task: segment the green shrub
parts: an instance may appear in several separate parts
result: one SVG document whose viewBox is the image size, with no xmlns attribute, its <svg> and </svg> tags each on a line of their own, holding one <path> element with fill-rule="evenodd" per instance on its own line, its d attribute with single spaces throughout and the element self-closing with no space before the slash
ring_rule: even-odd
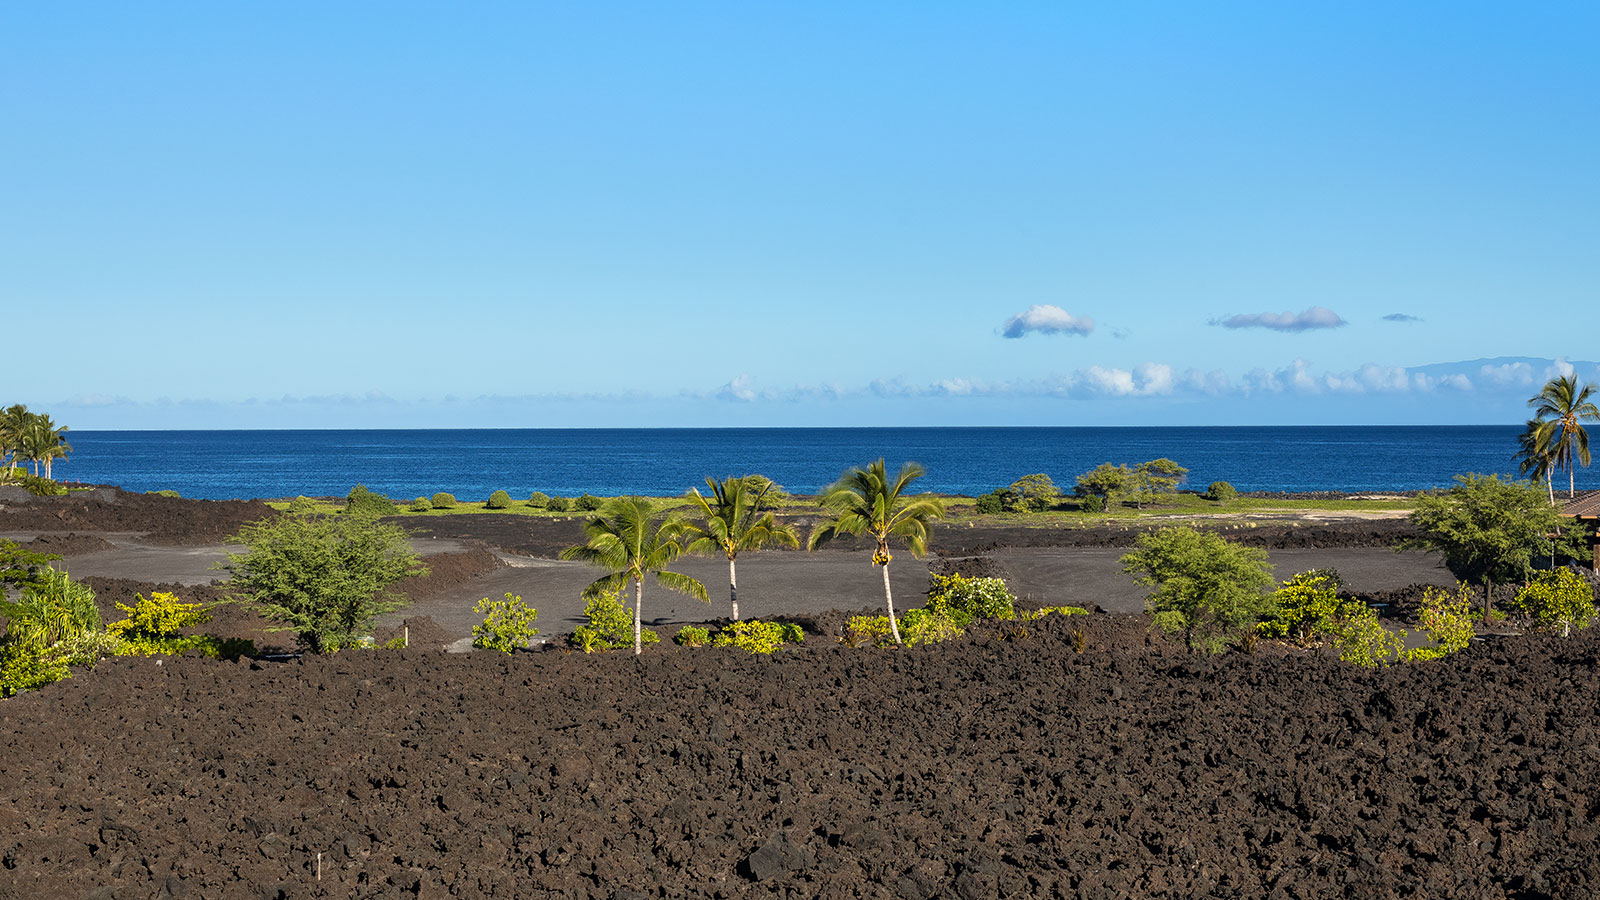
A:
<svg viewBox="0 0 1600 900">
<path fill-rule="evenodd" d="M 633 615 L 620 603 L 618 590 L 612 589 L 601 593 L 590 599 L 585 606 L 584 614 L 588 621 L 587 625 L 578 626 L 571 639 L 572 644 L 586 653 L 633 646 Z M 643 628 L 641 635 L 642 644 L 652 644 L 660 642 L 659 634 L 648 628 Z"/>
<path fill-rule="evenodd" d="M 31 474 L 19 468 L 11 476 L 4 478 L 4 482 L 21 486 L 30 494 L 43 497 L 52 496 L 62 496 L 68 493 L 66 486 L 48 479 Z M 4 473 L 4 468 L 0 466 L 0 474 Z"/>
<path fill-rule="evenodd" d="M 1588 628 L 1597 615 L 1593 589 L 1583 578 L 1570 570 L 1563 569 L 1537 573 L 1528 586 L 1518 593 L 1512 603 L 1513 609 L 1533 620 L 1538 628 L 1559 632 L 1564 638 L 1574 629 Z"/>
<path fill-rule="evenodd" d="M 455 507 L 457 503 L 455 496 L 446 492 L 437 492 L 431 496 L 430 501 L 432 507 L 436 509 L 447 509 Z"/>
<path fill-rule="evenodd" d="M 71 665 L 91 665 L 100 658 L 114 654 L 121 640 L 105 631 L 92 590 L 61 572 L 47 569 L 36 582 L 28 584 L 17 602 L 0 599 L 0 615 L 10 619 L 6 633 L 0 640 L 0 697 L 10 696 L 21 691 L 36 689 L 68 677 Z"/>
<path fill-rule="evenodd" d="M 888 646 L 893 644 L 891 626 L 887 616 L 853 616 L 847 622 L 846 627 L 839 641 L 847 646 L 856 647 L 865 645 Z"/>
<path fill-rule="evenodd" d="M 1156 588 L 1145 604 L 1154 625 L 1171 634 L 1182 635 L 1188 649 L 1221 652 L 1231 640 L 1254 628 L 1263 614 L 1270 614 L 1272 602 L 1267 590 L 1273 583 L 1266 551 L 1230 543 L 1215 533 L 1178 525 L 1138 536 L 1135 550 L 1121 557 L 1125 573 L 1135 575 L 1138 583 Z"/>
<path fill-rule="evenodd" d="M 1235 500 L 1238 495 L 1237 490 L 1228 481 L 1217 481 L 1211 483 L 1204 495 L 1205 499 L 1216 502 L 1223 503 Z"/>
<path fill-rule="evenodd" d="M 769 654 L 780 648 L 784 642 L 785 628 L 783 624 L 758 620 L 744 620 L 730 623 L 722 628 L 712 638 L 712 645 L 719 647 L 732 647 L 745 650 L 752 653 Z"/>
<path fill-rule="evenodd" d="M 179 491 L 168 489 L 163 489 L 160 490 L 145 492 L 150 495 L 172 498 L 181 498 Z"/>
<path fill-rule="evenodd" d="M 978 497 L 975 506 L 975 512 L 979 514 L 996 514 L 1003 511 L 1003 502 L 999 490 Z"/>
<path fill-rule="evenodd" d="M 587 493 L 585 493 L 574 500 L 572 504 L 573 509 L 577 511 L 596 511 L 602 506 L 603 502 L 600 498 Z"/>
<path fill-rule="evenodd" d="M 711 641 L 710 631 L 704 627 L 692 626 L 683 626 L 674 638 L 675 643 L 685 647 L 693 648 L 705 646 Z"/>
<path fill-rule="evenodd" d="M 1402 658 L 1404 643 L 1404 632 L 1397 634 L 1386 628 L 1372 609 L 1359 601 L 1350 601 L 1343 604 L 1336 613 L 1329 630 L 1341 660 L 1365 667 L 1377 667 Z"/>
<path fill-rule="evenodd" d="M 1272 595 L 1273 611 L 1272 617 L 1258 626 L 1259 634 L 1270 638 L 1290 641 L 1301 646 L 1307 646 L 1319 636 L 1329 631 L 1341 605 L 1337 593 L 1342 582 L 1334 569 L 1314 569 L 1296 575 L 1288 580 Z"/>
<path fill-rule="evenodd" d="M 1425 592 L 1418 618 L 1419 629 L 1435 643 L 1431 646 L 1416 648 L 1407 652 L 1404 658 L 1416 660 L 1436 659 L 1466 648 L 1475 632 L 1472 614 L 1472 588 L 1461 584 L 1456 594 L 1429 587 Z"/>
<path fill-rule="evenodd" d="M 533 491 L 527 502 L 529 507 L 540 508 L 547 507 L 551 498 L 543 492 Z"/>
<path fill-rule="evenodd" d="M 473 647 L 506 652 L 526 648 L 531 638 L 539 634 L 539 630 L 534 626 L 537 616 L 537 610 L 527 606 L 520 596 L 507 592 L 501 601 L 492 601 L 485 596 L 474 608 L 474 612 L 485 616 L 483 622 L 473 627 Z"/>
<path fill-rule="evenodd" d="M 1079 508 L 1081 512 L 1090 513 L 1100 513 L 1105 511 L 1106 507 L 1106 501 L 1104 497 L 1090 494 L 1079 498 Z"/>
<path fill-rule="evenodd" d="M 950 640 L 963 634 L 964 628 L 940 609 L 924 607 L 908 610 L 899 619 L 900 630 L 906 645 L 916 646 Z"/>
<path fill-rule="evenodd" d="M 929 607 L 938 614 L 947 617 L 960 629 L 968 627 L 975 619 L 984 618 L 1009 619 L 1013 617 L 1015 598 L 1001 578 L 968 578 L 957 574 L 949 576 L 930 575 Z"/>
<path fill-rule="evenodd" d="M 245 553 L 229 553 L 224 567 L 232 575 L 227 585 L 234 598 L 243 601 L 277 626 L 274 630 L 292 631 L 311 652 L 327 652 L 354 645 L 359 637 L 370 633 L 372 619 L 405 605 L 405 598 L 390 595 L 387 589 L 405 577 L 426 574 L 403 529 L 360 514 L 339 516 L 278 516 L 247 525 L 227 542 L 246 545 Z"/>
<path fill-rule="evenodd" d="M 412 501 L 408 509 L 414 512 L 427 512 L 435 508 L 429 498 L 419 496 Z"/>
<path fill-rule="evenodd" d="M 558 497 L 550 497 L 545 504 L 547 510 L 554 512 L 566 512 L 570 509 L 571 503 L 567 498 L 556 496 Z"/>
<path fill-rule="evenodd" d="M 390 516 L 398 514 L 399 509 L 396 503 L 383 495 L 369 491 L 363 484 L 359 484 L 347 494 L 345 512 L 351 514 L 361 514 L 379 516 Z"/>
<path fill-rule="evenodd" d="M 287 512 L 293 515 L 305 515 L 314 512 L 317 508 L 317 503 L 310 498 L 302 495 L 297 497 L 290 501 L 287 507 Z"/>
<path fill-rule="evenodd" d="M 1044 618 L 1049 615 L 1054 614 L 1066 616 L 1079 615 L 1087 615 L 1087 610 L 1081 607 L 1067 606 L 1052 607 L 1046 606 L 1017 614 L 1016 618 L 1026 621 L 1036 621 Z"/>
<path fill-rule="evenodd" d="M 512 501 L 508 492 L 504 490 L 495 490 L 489 497 L 485 505 L 486 509 L 497 510 L 508 509 L 511 505 Z"/>
<path fill-rule="evenodd" d="M 800 644 L 804 642 L 805 636 L 804 629 L 796 623 L 782 623 L 782 633 L 781 638 L 784 643 Z"/>
</svg>

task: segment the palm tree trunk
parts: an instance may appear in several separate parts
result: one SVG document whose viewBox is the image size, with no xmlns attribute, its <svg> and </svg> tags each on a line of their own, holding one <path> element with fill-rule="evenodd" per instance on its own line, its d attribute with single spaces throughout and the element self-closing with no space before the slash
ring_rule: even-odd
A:
<svg viewBox="0 0 1600 900">
<path fill-rule="evenodd" d="M 635 599 L 634 622 L 635 651 L 636 655 L 642 655 L 642 622 L 641 615 L 642 593 L 642 579 L 635 577 L 635 584 L 636 595 Z"/>
<path fill-rule="evenodd" d="M 881 566 L 889 620 L 894 641 L 898 645 L 902 644 L 901 636 L 898 628 L 894 610 L 888 568 L 888 564 L 886 563 Z"/>
<path fill-rule="evenodd" d="M 730 555 L 729 560 L 730 596 L 732 608 L 732 617 L 734 621 L 738 621 L 740 617 L 737 595 L 737 585 L 735 565 L 735 558 Z"/>
</svg>

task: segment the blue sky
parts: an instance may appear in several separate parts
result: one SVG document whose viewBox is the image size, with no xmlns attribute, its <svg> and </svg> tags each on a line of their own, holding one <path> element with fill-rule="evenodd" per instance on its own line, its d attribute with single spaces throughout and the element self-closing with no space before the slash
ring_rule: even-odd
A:
<svg viewBox="0 0 1600 900">
<path fill-rule="evenodd" d="M 766 425 L 1517 422 L 1539 380 L 1568 366 L 1593 379 L 1600 288 L 1600 59 L 1591 52 L 1600 12 L 1594 3 L 1490 4 L 566 4 L 283 3 L 267 4 L 9 4 L 0 9 L 0 298 L 11 312 L 0 403 L 25 402 L 76 428 Z"/>
</svg>

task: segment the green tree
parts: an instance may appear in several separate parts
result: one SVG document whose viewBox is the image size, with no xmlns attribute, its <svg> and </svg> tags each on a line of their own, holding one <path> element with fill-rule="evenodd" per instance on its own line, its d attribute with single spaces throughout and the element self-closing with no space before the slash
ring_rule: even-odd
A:
<svg viewBox="0 0 1600 900">
<path fill-rule="evenodd" d="M 1493 584 L 1525 580 L 1530 574 L 1533 555 L 1541 551 L 1558 552 L 1575 559 L 1587 559 L 1588 553 L 1582 542 L 1582 526 L 1564 518 L 1539 490 L 1527 482 L 1504 482 L 1496 475 L 1468 474 L 1455 476 L 1456 484 L 1446 491 L 1420 497 L 1410 519 L 1422 533 L 1420 537 L 1402 542 L 1399 549 L 1419 549 L 1443 554 L 1445 565 L 1460 581 L 1484 584 L 1484 623 L 1492 622 Z"/>
<path fill-rule="evenodd" d="M 660 585 L 709 603 L 708 591 L 701 582 L 686 575 L 666 570 L 687 549 L 678 539 L 684 525 L 673 515 L 658 517 L 652 501 L 642 498 L 617 498 L 604 504 L 596 515 L 588 519 L 583 526 L 588 542 L 584 545 L 571 547 L 561 553 L 561 559 L 578 561 L 607 570 L 606 574 L 589 585 L 582 596 L 593 598 L 632 582 L 634 590 L 634 642 L 636 655 L 642 653 L 642 588 L 644 576 L 651 573 Z"/>
<path fill-rule="evenodd" d="M 38 476 L 41 463 L 43 467 L 43 477 L 53 481 L 53 463 L 55 459 L 65 459 L 73 449 L 66 440 L 65 433 L 70 429 L 66 426 L 57 426 L 48 414 L 28 413 L 26 422 L 21 432 L 18 449 L 23 458 L 33 463 L 34 474 Z"/>
<path fill-rule="evenodd" d="M 60 559 L 59 555 L 38 553 L 24 549 L 14 541 L 0 540 L 0 599 L 4 598 L 8 586 L 18 586 L 25 590 L 28 586 L 42 584 L 49 570 L 50 561 Z"/>
<path fill-rule="evenodd" d="M 1575 495 L 1575 465 L 1589 466 L 1591 459 L 1587 432 L 1582 423 L 1600 421 L 1600 409 L 1590 399 L 1595 390 L 1594 386 L 1580 384 L 1574 376 L 1566 375 L 1552 380 L 1545 385 L 1540 394 L 1529 400 L 1529 405 L 1535 408 L 1535 420 L 1549 423 L 1553 428 L 1549 441 L 1555 468 L 1565 470 L 1569 476 L 1569 498 Z"/>
<path fill-rule="evenodd" d="M 1125 572 L 1134 575 L 1138 583 L 1156 588 L 1145 603 L 1155 625 L 1170 633 L 1182 635 L 1188 649 L 1217 652 L 1232 638 L 1271 611 L 1272 601 L 1266 590 L 1274 583 L 1265 551 L 1230 543 L 1214 533 L 1185 526 L 1167 528 L 1138 536 L 1136 549 L 1120 558 Z"/>
<path fill-rule="evenodd" d="M 1075 494 L 1080 497 L 1096 496 L 1101 498 L 1105 507 L 1109 509 L 1131 490 L 1134 484 L 1134 472 L 1128 466 L 1103 463 L 1093 469 L 1077 477 L 1075 487 Z"/>
<path fill-rule="evenodd" d="M 1589 627 L 1596 616 L 1594 589 L 1580 576 L 1568 569 L 1562 568 L 1538 573 L 1513 601 L 1514 608 L 1534 621 L 1541 628 L 1558 632 L 1566 638 L 1574 628 L 1581 629 Z"/>
<path fill-rule="evenodd" d="M 737 587 L 736 560 L 739 552 L 770 546 L 799 547 L 798 537 L 792 526 L 778 524 L 773 513 L 764 511 L 767 496 L 776 486 L 770 479 L 756 475 L 724 478 L 720 483 L 709 477 L 705 479 L 711 494 L 709 498 L 691 488 L 690 494 L 702 518 L 702 523 L 685 523 L 682 534 L 686 552 L 704 554 L 723 553 L 728 560 L 732 619 L 740 620 Z"/>
<path fill-rule="evenodd" d="M 1008 511 L 1044 511 L 1054 505 L 1062 494 L 1048 474 L 1038 473 L 1023 476 L 1001 492 L 1002 503 Z"/>
<path fill-rule="evenodd" d="M 1528 421 L 1524 431 L 1518 438 L 1519 450 L 1511 457 L 1519 464 L 1519 474 L 1528 476 L 1537 481 L 1544 481 L 1550 502 L 1555 503 L 1553 491 L 1553 474 L 1556 467 L 1556 453 L 1552 442 L 1556 432 L 1556 423 L 1535 418 Z"/>
<path fill-rule="evenodd" d="M 25 405 L 15 404 L 0 411 L 0 458 L 5 460 L 7 477 L 13 475 L 21 457 L 22 441 L 33 415 Z"/>
<path fill-rule="evenodd" d="M 1188 473 L 1188 469 L 1167 458 L 1160 458 L 1139 464 L 1133 472 L 1133 495 L 1137 506 L 1142 508 L 1143 503 L 1154 502 L 1158 494 L 1173 492 Z"/>
<path fill-rule="evenodd" d="M 902 539 L 914 557 L 921 557 L 926 551 L 930 523 L 944 514 L 944 503 L 929 494 L 909 495 L 906 488 L 925 475 L 924 467 L 914 462 L 906 462 L 892 480 L 886 475 L 885 460 L 881 458 L 865 468 L 852 469 L 822 492 L 818 501 L 831 518 L 814 529 L 807 545 L 813 550 L 844 534 L 866 535 L 876 542 L 872 562 L 881 568 L 890 628 L 896 644 L 902 643 L 894 611 L 888 568 L 892 558 L 889 547 L 890 538 Z"/>
<path fill-rule="evenodd" d="M 229 553 L 222 567 L 231 574 L 227 586 L 233 599 L 246 604 L 277 625 L 273 630 L 294 632 L 300 643 L 313 652 L 324 653 L 350 646 L 369 631 L 375 617 L 405 606 L 405 600 L 387 592 L 404 577 L 428 573 L 410 547 L 407 533 L 397 526 L 381 524 L 374 515 L 347 509 L 343 516 L 281 515 L 244 526 L 229 542 L 247 546 L 244 553 Z"/>
</svg>

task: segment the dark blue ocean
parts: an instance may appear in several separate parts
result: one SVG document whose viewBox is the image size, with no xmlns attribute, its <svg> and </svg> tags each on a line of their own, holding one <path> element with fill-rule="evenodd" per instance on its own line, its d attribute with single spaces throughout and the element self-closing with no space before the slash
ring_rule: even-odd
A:
<svg viewBox="0 0 1600 900">
<path fill-rule="evenodd" d="M 796 493 L 812 493 L 851 467 L 885 456 L 892 466 L 915 459 L 929 470 L 922 486 L 932 491 L 976 495 L 1008 484 L 1022 475 L 1044 471 L 1068 489 L 1077 475 L 1104 461 L 1134 463 L 1165 455 L 1190 468 L 1189 486 L 1202 489 L 1213 480 L 1228 480 L 1241 490 L 1275 491 L 1421 489 L 1448 485 L 1457 472 L 1511 472 L 1516 426 L 1305 426 L 1279 427 L 636 429 L 153 431 L 71 431 L 71 459 L 56 467 L 57 477 L 142 491 L 172 488 L 187 497 L 216 499 L 343 495 L 357 483 L 399 499 L 448 490 L 462 499 L 480 499 L 501 488 L 520 498 L 535 490 L 554 495 L 674 495 L 703 484 L 704 477 L 760 472 Z M 1579 486 L 1600 487 L 1600 476 L 1588 469 L 1579 472 Z"/>
</svg>

